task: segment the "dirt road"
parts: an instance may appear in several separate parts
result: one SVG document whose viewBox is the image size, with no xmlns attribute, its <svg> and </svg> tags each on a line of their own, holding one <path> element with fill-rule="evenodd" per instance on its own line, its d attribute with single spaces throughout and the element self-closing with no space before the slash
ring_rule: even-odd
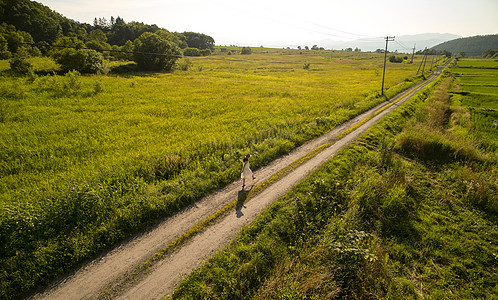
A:
<svg viewBox="0 0 498 300">
<path fill-rule="evenodd" d="M 339 126 L 322 136 L 296 149 L 288 155 L 276 160 L 269 165 L 255 172 L 256 180 L 253 184 L 258 184 L 323 144 L 333 141 L 338 135 L 360 123 L 365 122 L 353 131 L 341 138 L 282 178 L 202 232 L 192 238 L 179 249 L 152 266 L 147 274 L 131 284 L 123 284 L 126 278 L 135 271 L 136 266 L 141 265 L 152 258 L 154 254 L 164 248 L 182 234 L 216 211 L 240 196 L 242 182 L 238 181 L 202 199 L 194 205 L 167 219 L 154 228 L 123 243 L 111 251 L 92 261 L 73 274 L 67 276 L 42 293 L 33 296 L 32 299 L 95 299 L 103 296 L 120 299 L 160 299 L 165 295 L 170 294 L 181 279 L 214 253 L 230 242 L 242 228 L 248 224 L 269 205 L 283 195 L 295 184 L 359 136 L 373 124 L 400 105 L 433 80 L 440 74 L 440 68 L 429 79 L 392 99 Z"/>
</svg>

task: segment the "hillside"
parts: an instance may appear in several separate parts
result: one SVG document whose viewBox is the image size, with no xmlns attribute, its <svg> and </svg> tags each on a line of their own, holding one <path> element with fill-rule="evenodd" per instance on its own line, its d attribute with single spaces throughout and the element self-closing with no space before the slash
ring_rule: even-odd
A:
<svg viewBox="0 0 498 300">
<path fill-rule="evenodd" d="M 410 52 L 413 50 L 411 48 L 415 45 L 417 51 L 425 48 L 425 47 L 429 48 L 447 41 L 461 38 L 461 36 L 447 33 L 446 34 L 434 33 L 423 33 L 425 34 L 408 35 L 396 36 L 396 42 L 389 44 L 389 51 Z M 335 41 L 331 39 L 316 41 L 312 44 L 316 44 L 321 47 L 335 49 L 358 48 L 364 51 L 374 51 L 377 49 L 384 49 L 385 45 L 385 40 L 381 38 L 374 39 L 368 38 L 366 39 L 360 39 L 352 41 Z"/>
<path fill-rule="evenodd" d="M 455 54 L 461 53 L 465 53 L 465 56 L 481 56 L 483 52 L 489 49 L 498 49 L 498 34 L 493 35 L 477 36 L 457 39 L 445 42 L 438 45 L 432 48 L 433 49 L 441 51 L 447 50 Z"/>
</svg>

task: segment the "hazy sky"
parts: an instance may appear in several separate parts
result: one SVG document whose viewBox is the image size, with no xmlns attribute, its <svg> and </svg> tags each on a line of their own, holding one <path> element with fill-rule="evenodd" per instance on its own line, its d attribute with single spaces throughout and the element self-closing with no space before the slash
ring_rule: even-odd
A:
<svg viewBox="0 0 498 300">
<path fill-rule="evenodd" d="M 92 24 L 95 17 L 104 17 L 109 20 L 111 16 L 121 16 L 126 22 L 135 21 L 157 25 L 168 30 L 181 32 L 190 31 L 208 34 L 214 38 L 217 45 L 278 46 L 305 44 L 310 41 L 329 39 L 343 40 L 424 33 L 449 33 L 465 36 L 492 34 L 498 33 L 498 0 L 421 0 L 409 1 L 387 0 L 302 0 L 298 1 L 286 0 L 250 0 L 243 1 L 225 0 L 57 0 L 40 0 L 41 3 L 71 19 Z"/>
</svg>

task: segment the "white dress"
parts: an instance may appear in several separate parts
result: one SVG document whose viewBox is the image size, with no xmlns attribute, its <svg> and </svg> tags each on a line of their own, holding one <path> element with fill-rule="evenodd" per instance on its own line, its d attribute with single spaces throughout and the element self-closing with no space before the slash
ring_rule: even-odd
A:
<svg viewBox="0 0 498 300">
<path fill-rule="evenodd" d="M 252 178 L 253 174 L 249 166 L 249 162 L 248 160 L 243 162 L 243 167 L 241 175 L 241 179 Z"/>
</svg>

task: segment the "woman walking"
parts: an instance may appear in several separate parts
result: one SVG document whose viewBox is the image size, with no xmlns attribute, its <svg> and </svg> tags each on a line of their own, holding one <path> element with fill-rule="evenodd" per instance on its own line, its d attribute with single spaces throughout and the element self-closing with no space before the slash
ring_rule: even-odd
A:
<svg viewBox="0 0 498 300">
<path fill-rule="evenodd" d="M 243 160 L 243 166 L 241 174 L 242 182 L 242 189 L 244 189 L 245 185 L 245 179 L 251 177 L 254 181 L 255 177 L 252 171 L 249 166 L 249 158 L 253 155 L 249 154 L 246 154 Z"/>
</svg>

